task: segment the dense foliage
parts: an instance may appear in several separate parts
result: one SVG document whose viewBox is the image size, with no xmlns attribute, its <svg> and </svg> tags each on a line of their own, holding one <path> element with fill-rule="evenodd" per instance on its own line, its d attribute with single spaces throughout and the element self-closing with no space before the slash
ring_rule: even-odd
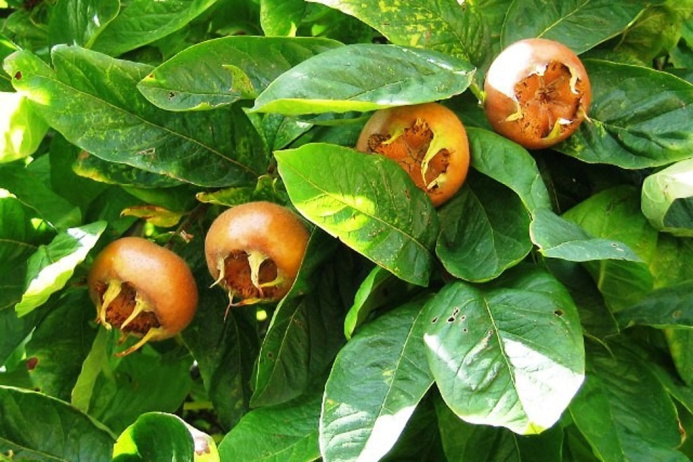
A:
<svg viewBox="0 0 693 462">
<path fill-rule="evenodd" d="M 415 1 L 291 0 L 0 0 L 0 356 L 0 460 L 193 460 L 440 460 L 687 460 L 693 453 L 688 437 L 693 427 L 693 3 L 689 0 L 419 0 Z M 588 118 L 571 137 L 550 149 L 529 151 L 491 131 L 482 107 L 485 70 L 505 46 L 528 36 L 560 41 L 581 56 L 593 87 Z M 117 357 L 119 333 L 97 325 L 85 278 L 98 251 L 122 235 L 146 237 L 185 258 L 199 287 L 199 306 L 193 322 L 176 338 L 150 343 L 126 357 Z M 295 210 L 311 229 L 307 252 L 292 290 L 279 302 L 228 308 L 227 294 L 213 283 L 204 259 L 204 236 L 213 219 L 229 207 L 255 200 L 273 201 Z M 434 101 L 453 109 L 468 129 L 472 167 L 462 190 L 437 210 L 394 161 L 353 150 L 361 129 L 373 110 Z"/>
</svg>

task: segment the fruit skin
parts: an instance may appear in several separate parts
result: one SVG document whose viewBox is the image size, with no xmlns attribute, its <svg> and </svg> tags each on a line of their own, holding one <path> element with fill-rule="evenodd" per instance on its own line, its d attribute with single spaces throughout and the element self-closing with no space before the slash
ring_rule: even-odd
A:
<svg viewBox="0 0 693 462">
<path fill-rule="evenodd" d="M 363 128 L 356 144 L 356 149 L 363 152 L 383 154 L 399 163 L 408 173 L 416 185 L 427 194 L 436 207 L 446 202 L 459 190 L 466 178 L 470 163 L 469 144 L 465 128 L 453 111 L 438 103 L 426 103 L 418 105 L 403 106 L 379 110 L 374 113 Z"/>
<path fill-rule="evenodd" d="M 131 353 L 150 340 L 162 340 L 172 337 L 184 329 L 191 322 L 197 309 L 198 297 L 197 285 L 186 262 L 175 253 L 146 239 L 137 237 L 124 237 L 109 243 L 95 258 L 87 279 L 90 297 L 97 307 L 99 322 L 109 329 L 113 326 L 122 330 L 124 334 L 129 333 L 142 338 L 140 342 L 124 352 L 117 354 L 121 356 Z M 131 317 L 133 310 L 138 313 L 127 325 L 121 326 L 127 317 Z M 118 299 L 119 295 L 129 300 Z"/>
<path fill-rule="evenodd" d="M 540 149 L 552 146 L 570 136 L 586 118 L 591 101 L 591 89 L 587 72 L 577 55 L 568 47 L 556 41 L 546 39 L 534 38 L 518 41 L 505 48 L 492 63 L 486 76 L 484 87 L 485 96 L 484 107 L 487 119 L 495 131 L 529 149 Z"/>
<path fill-rule="evenodd" d="M 225 211 L 216 218 L 208 230 L 205 241 L 205 254 L 209 272 L 218 284 L 228 292 L 231 305 L 245 305 L 260 302 L 276 301 L 284 297 L 291 287 L 296 277 L 305 253 L 310 233 L 296 214 L 281 205 L 264 201 L 254 201 L 235 206 Z M 234 298 L 239 298 L 239 302 L 234 304 Z"/>
</svg>

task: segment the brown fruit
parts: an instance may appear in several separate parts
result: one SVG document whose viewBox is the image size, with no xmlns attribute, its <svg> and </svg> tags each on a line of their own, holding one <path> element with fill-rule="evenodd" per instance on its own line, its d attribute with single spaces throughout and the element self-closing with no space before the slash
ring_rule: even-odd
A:
<svg viewBox="0 0 693 462">
<path fill-rule="evenodd" d="M 465 128 L 455 113 L 438 103 L 427 103 L 418 105 L 396 107 L 376 111 L 363 128 L 356 145 L 356 149 L 363 152 L 382 154 L 395 161 L 407 172 L 417 187 L 426 192 L 436 208 L 452 197 L 464 183 L 469 167 L 469 146 Z"/>
<path fill-rule="evenodd" d="M 581 61 L 571 49 L 556 41 L 535 38 L 518 41 L 503 50 L 491 65 L 487 74 L 484 87 L 485 95 L 485 112 L 489 122 L 495 131 L 529 149 L 538 149 L 550 147 L 570 136 L 586 118 L 591 100 L 591 89 L 587 73 Z"/>
<path fill-rule="evenodd" d="M 217 217 L 208 231 L 205 242 L 205 253 L 209 272 L 218 284 L 228 292 L 231 306 L 247 305 L 252 303 L 277 301 L 285 296 L 293 284 L 306 251 L 309 235 L 308 230 L 297 216 L 287 208 L 270 202 L 256 201 L 235 206 L 227 210 Z"/>
<path fill-rule="evenodd" d="M 146 342 L 167 339 L 182 331 L 191 321 L 197 309 L 198 295 L 196 283 L 186 262 L 175 253 L 143 238 L 135 237 L 125 237 L 110 243 L 96 257 L 88 275 L 88 284 L 90 296 L 97 308 L 97 321 L 109 329 L 113 327 L 120 329 L 124 335 L 130 334 L 142 338 L 138 343 L 116 355 L 121 356 L 129 354 L 143 346 Z"/>
</svg>

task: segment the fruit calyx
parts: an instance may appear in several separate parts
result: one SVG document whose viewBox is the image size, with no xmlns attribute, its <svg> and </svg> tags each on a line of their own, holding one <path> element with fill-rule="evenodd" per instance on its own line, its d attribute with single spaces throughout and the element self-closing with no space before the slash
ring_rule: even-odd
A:
<svg viewBox="0 0 693 462">
<path fill-rule="evenodd" d="M 371 135 L 368 140 L 368 148 L 369 152 L 385 155 L 399 163 L 410 175 L 417 187 L 426 191 L 432 191 L 445 182 L 446 174 L 449 164 L 450 151 L 439 143 L 433 131 L 425 120 L 418 117 L 410 126 L 398 130 L 391 134 L 376 133 Z"/>
<path fill-rule="evenodd" d="M 559 137 L 563 131 L 569 129 L 572 125 L 580 123 L 584 117 L 583 96 L 586 90 L 584 83 L 570 67 L 563 63 L 556 61 L 550 61 L 544 67 L 522 79 L 514 87 L 513 99 L 516 103 L 516 112 L 508 116 L 506 121 L 524 119 L 524 130 L 535 132 L 539 138 L 550 140 Z"/>
<path fill-rule="evenodd" d="M 230 307 L 244 306 L 277 299 L 286 280 L 270 257 L 257 250 L 235 250 L 225 257 L 218 258 L 217 265 L 219 276 L 212 286 L 219 285 L 227 291 L 229 298 L 229 303 L 225 315 L 225 319 Z M 237 297 L 239 301 L 234 301 Z"/>
<path fill-rule="evenodd" d="M 134 288 L 131 284 L 113 279 L 107 283 L 103 283 L 98 287 L 101 303 L 97 305 L 97 323 L 103 325 L 108 331 L 115 327 L 122 332 L 120 343 L 124 342 L 129 334 L 140 337 L 139 341 L 123 351 L 117 352 L 114 356 L 121 357 L 126 356 L 139 349 L 150 340 L 155 340 L 165 335 L 165 331 L 162 327 L 156 314 L 147 301 Z"/>
</svg>

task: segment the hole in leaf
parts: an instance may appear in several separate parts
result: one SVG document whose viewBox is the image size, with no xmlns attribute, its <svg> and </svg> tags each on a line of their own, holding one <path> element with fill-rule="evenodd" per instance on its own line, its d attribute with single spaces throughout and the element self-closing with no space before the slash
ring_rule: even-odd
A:
<svg viewBox="0 0 693 462">
<path fill-rule="evenodd" d="M 560 317 L 564 315 L 564 311 L 560 309 L 558 309 L 554 311 L 554 314 L 559 317 Z"/>
<path fill-rule="evenodd" d="M 438 316 L 434 317 L 431 321 L 432 324 L 434 324 L 438 321 L 438 317 L 436 317 Z"/>
<path fill-rule="evenodd" d="M 14 77 L 16 80 L 20 80 L 22 78 L 22 74 L 21 71 L 17 71 L 14 76 Z"/>
</svg>

